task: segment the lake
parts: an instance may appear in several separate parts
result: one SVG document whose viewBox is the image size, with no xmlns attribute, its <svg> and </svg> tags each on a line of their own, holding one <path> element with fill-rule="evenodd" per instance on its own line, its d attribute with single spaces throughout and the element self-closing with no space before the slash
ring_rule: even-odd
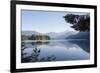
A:
<svg viewBox="0 0 100 73">
<path fill-rule="evenodd" d="M 56 61 L 65 61 L 80 60 L 86 60 L 90 59 L 90 45 L 89 40 L 83 39 L 70 39 L 66 40 L 44 40 L 46 41 L 42 40 L 34 40 L 34 41 L 32 40 L 28 40 L 22 41 L 21 56 L 21 61 L 22 63 L 35 62 L 41 62 Z"/>
</svg>

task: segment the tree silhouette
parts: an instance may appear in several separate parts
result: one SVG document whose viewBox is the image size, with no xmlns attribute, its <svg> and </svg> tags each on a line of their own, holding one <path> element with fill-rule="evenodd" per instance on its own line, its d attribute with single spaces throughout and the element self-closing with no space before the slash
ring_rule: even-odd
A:
<svg viewBox="0 0 100 73">
<path fill-rule="evenodd" d="M 83 15 L 78 15 L 72 14 L 68 14 L 64 16 L 64 18 L 66 22 L 72 24 L 72 26 L 70 26 L 76 30 L 81 31 L 89 31 L 90 29 L 90 18 L 89 14 Z"/>
<path fill-rule="evenodd" d="M 55 61 L 56 57 L 53 55 L 45 57 L 39 57 L 40 55 L 41 50 L 40 49 L 35 47 L 33 50 L 32 54 L 30 56 L 24 57 L 24 56 L 28 54 L 23 52 L 25 51 L 24 50 L 28 48 L 24 47 L 24 49 L 22 46 L 21 53 L 21 61 L 22 63 L 33 62 L 40 62 L 51 61 Z M 24 46 L 26 45 L 21 45 Z"/>
</svg>

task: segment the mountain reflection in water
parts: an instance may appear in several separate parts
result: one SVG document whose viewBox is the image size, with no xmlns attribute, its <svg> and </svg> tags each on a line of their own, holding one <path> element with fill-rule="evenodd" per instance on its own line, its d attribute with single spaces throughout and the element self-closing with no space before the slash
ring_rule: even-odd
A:
<svg viewBox="0 0 100 73">
<path fill-rule="evenodd" d="M 33 41 L 25 40 L 27 41 L 23 41 L 22 44 L 21 55 L 21 59 L 22 63 L 31 62 L 39 62 L 54 61 L 67 61 L 71 60 L 69 61 L 74 60 L 86 60 L 90 58 L 90 45 L 89 40 L 52 40 L 46 41 L 48 40 L 44 41 L 43 40 L 41 41 Z"/>
</svg>

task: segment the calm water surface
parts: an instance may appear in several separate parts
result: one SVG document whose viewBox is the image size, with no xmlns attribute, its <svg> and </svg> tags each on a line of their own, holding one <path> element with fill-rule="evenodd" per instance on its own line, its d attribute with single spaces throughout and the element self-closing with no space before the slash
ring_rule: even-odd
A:
<svg viewBox="0 0 100 73">
<path fill-rule="evenodd" d="M 77 40 L 57 40 L 41 41 L 36 40 L 38 41 L 25 40 L 27 41 L 22 41 L 22 48 L 21 52 L 22 58 L 22 62 L 37 62 L 52 61 L 61 61 L 76 60 L 86 60 L 90 58 L 90 47 L 89 40 L 79 40 L 75 39 Z"/>
</svg>

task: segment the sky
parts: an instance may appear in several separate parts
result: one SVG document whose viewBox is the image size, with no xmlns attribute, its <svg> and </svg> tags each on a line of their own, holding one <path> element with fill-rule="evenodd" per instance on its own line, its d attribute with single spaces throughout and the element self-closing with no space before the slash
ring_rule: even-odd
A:
<svg viewBox="0 0 100 73">
<path fill-rule="evenodd" d="M 68 23 L 64 20 L 63 16 L 64 16 L 68 13 L 66 12 L 59 12 L 47 11 L 43 11 L 29 10 L 21 10 L 21 19 L 22 27 L 22 31 L 36 31 L 42 33 L 46 33 L 53 32 L 57 33 L 67 31 L 76 31 L 74 29 L 70 27 L 72 25 Z"/>
</svg>

